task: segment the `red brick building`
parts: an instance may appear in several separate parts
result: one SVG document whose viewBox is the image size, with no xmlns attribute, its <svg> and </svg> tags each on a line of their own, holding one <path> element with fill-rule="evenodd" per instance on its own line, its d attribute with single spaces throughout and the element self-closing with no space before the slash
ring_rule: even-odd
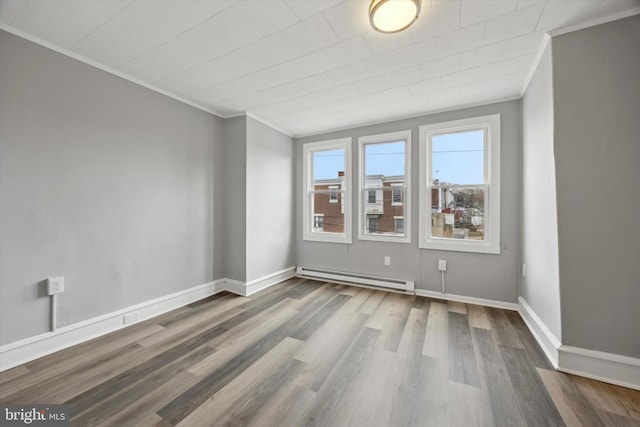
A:
<svg viewBox="0 0 640 427">
<path fill-rule="evenodd" d="M 313 230 L 327 232 L 340 233 L 344 233 L 344 194 L 343 190 L 344 178 L 344 172 L 339 172 L 337 178 L 331 179 L 315 180 L 314 185 L 314 213 Z"/>
<path fill-rule="evenodd" d="M 404 209 L 405 203 L 404 176 L 391 176 L 376 175 L 367 177 L 366 189 L 362 195 L 366 213 L 365 234 L 381 234 L 400 235 L 404 234 Z M 313 225 L 314 231 L 319 231 L 340 233 L 344 232 L 344 194 L 343 190 L 344 174 L 340 172 L 338 178 L 332 179 L 316 180 L 314 184 L 314 221 Z"/>
<path fill-rule="evenodd" d="M 369 175 L 366 180 L 366 189 L 363 193 L 366 219 L 364 234 L 404 235 L 405 231 L 404 216 L 405 218 L 405 200 L 404 175 L 391 176 L 377 175 Z"/>
</svg>

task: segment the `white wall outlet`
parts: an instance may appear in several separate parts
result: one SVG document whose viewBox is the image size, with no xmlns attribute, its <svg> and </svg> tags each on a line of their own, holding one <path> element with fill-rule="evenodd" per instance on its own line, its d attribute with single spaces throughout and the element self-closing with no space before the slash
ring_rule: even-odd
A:
<svg viewBox="0 0 640 427">
<path fill-rule="evenodd" d="M 447 263 L 446 260 L 439 260 L 438 263 L 438 270 L 441 271 L 446 271 L 447 267 Z"/>
<path fill-rule="evenodd" d="M 526 277 L 526 263 L 523 263 L 522 266 L 522 277 Z"/>
<path fill-rule="evenodd" d="M 48 295 L 52 295 L 62 293 L 64 292 L 64 277 L 57 277 L 53 278 L 47 278 L 47 291 Z"/>
<path fill-rule="evenodd" d="M 391 257 L 389 256 L 384 256 L 384 265 L 386 266 L 390 266 L 391 264 Z"/>
</svg>

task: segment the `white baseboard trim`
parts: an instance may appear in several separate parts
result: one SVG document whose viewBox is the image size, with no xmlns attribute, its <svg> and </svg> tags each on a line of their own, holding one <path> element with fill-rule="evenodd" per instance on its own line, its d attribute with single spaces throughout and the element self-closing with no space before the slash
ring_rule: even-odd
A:
<svg viewBox="0 0 640 427">
<path fill-rule="evenodd" d="M 224 290 L 235 294 L 241 296 L 246 296 L 246 286 L 244 282 L 235 280 L 234 279 L 224 278 L 223 283 Z"/>
<path fill-rule="evenodd" d="M 48 332 L 5 345 L 0 347 L 0 372 L 47 355 L 123 328 L 210 296 L 225 290 L 224 278 L 167 295 L 93 318 L 70 325 L 61 327 L 54 332 Z"/>
<path fill-rule="evenodd" d="M 296 267 L 292 266 L 261 277 L 253 280 L 246 283 L 246 296 L 248 296 L 274 285 L 281 282 L 289 279 L 295 276 L 296 271 Z"/>
<path fill-rule="evenodd" d="M 560 342 L 539 317 L 523 297 L 518 297 L 519 308 L 519 312 L 525 323 L 540 346 L 550 362 L 556 370 L 558 367 L 558 362 L 559 358 L 558 354 L 558 350 L 561 345 Z"/>
<path fill-rule="evenodd" d="M 90 319 L 70 325 L 58 328 L 55 332 L 48 332 L 5 345 L 0 347 L 0 372 L 109 333 L 189 304 L 223 291 L 228 291 L 243 296 L 247 296 L 295 276 L 295 267 L 290 267 L 259 278 L 246 283 L 231 279 L 224 278 L 128 307 Z"/>
<path fill-rule="evenodd" d="M 225 290 L 241 296 L 249 296 L 255 293 L 281 282 L 289 279 L 295 276 L 296 267 L 289 267 L 284 269 L 280 270 L 247 282 L 237 281 L 239 280 L 224 278 L 224 284 Z"/>
<path fill-rule="evenodd" d="M 559 365 L 557 369 L 560 371 L 585 377 L 637 390 L 640 390 L 640 359 L 621 355 L 592 350 L 576 347 L 561 345 L 559 349 Z"/>
<path fill-rule="evenodd" d="M 604 382 L 633 389 L 640 390 L 640 359 L 626 356 L 564 345 L 556 338 L 523 297 L 519 297 L 519 311 L 527 326 L 551 363 L 556 370 L 585 377 Z"/>
<path fill-rule="evenodd" d="M 440 292 L 420 289 L 415 289 L 415 295 L 438 299 L 485 306 L 510 310 L 517 311 L 519 306 L 517 304 L 493 300 L 479 298 L 460 295 L 446 293 L 444 294 Z"/>
</svg>

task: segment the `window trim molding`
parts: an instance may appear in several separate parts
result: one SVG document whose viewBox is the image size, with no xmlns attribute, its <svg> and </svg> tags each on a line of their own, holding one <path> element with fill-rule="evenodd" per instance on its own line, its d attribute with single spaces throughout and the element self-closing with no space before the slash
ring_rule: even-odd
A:
<svg viewBox="0 0 640 427">
<path fill-rule="evenodd" d="M 348 244 L 352 244 L 352 206 L 351 173 L 352 137 L 343 138 L 307 143 L 303 144 L 303 218 L 302 222 L 303 230 L 303 241 L 309 241 L 324 242 Z M 342 206 L 344 218 L 344 233 L 331 233 L 314 231 L 313 214 L 311 211 L 310 192 L 313 187 L 313 157 L 309 155 L 317 151 L 331 150 L 333 149 L 344 149 L 345 155 L 344 177 L 342 190 L 344 195 L 344 202 Z"/>
<path fill-rule="evenodd" d="M 411 144 L 412 132 L 410 129 L 399 131 L 358 137 L 358 185 L 357 189 L 358 195 L 358 240 L 369 241 L 375 241 L 401 243 L 411 243 L 411 223 L 410 219 L 411 181 Z M 364 212 L 364 185 L 366 181 L 365 172 L 365 162 L 363 156 L 363 149 L 365 144 L 402 141 L 405 140 L 405 168 L 403 209 L 405 228 L 405 236 L 381 235 L 377 235 L 365 234 L 364 229 L 366 222 L 366 212 Z M 388 191 L 393 191 L 390 186 Z"/>
<path fill-rule="evenodd" d="M 501 114 L 496 114 L 419 126 L 419 163 L 420 167 L 419 196 L 419 248 L 493 254 L 500 254 L 500 227 L 501 223 L 500 208 L 500 150 L 501 142 L 500 133 Z M 432 186 L 429 181 L 431 174 L 431 159 L 427 157 L 431 152 L 431 136 L 436 135 L 470 130 L 484 128 L 488 130 L 486 134 L 485 169 L 484 167 L 487 203 L 485 207 L 485 241 L 430 238 L 431 201 L 431 192 Z"/>
</svg>

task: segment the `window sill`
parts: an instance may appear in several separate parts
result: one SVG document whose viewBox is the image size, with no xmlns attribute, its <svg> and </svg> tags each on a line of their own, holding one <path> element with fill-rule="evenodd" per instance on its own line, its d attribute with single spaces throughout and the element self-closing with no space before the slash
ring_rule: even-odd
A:
<svg viewBox="0 0 640 427">
<path fill-rule="evenodd" d="M 394 243 L 411 243 L 411 240 L 409 236 L 404 236 L 382 235 L 375 235 L 361 234 L 358 236 L 358 240 L 367 241 L 391 242 Z"/>
<path fill-rule="evenodd" d="M 467 241 L 455 241 L 447 239 L 441 240 L 428 240 L 425 242 L 420 242 L 419 247 L 421 249 L 439 250 L 476 253 L 493 254 L 499 255 L 501 252 L 499 245 L 493 245 L 485 242 L 479 243 L 471 243 Z"/>
<path fill-rule="evenodd" d="M 347 244 L 352 244 L 351 238 L 350 238 L 345 235 L 334 235 L 322 234 L 319 232 L 315 232 L 317 233 L 309 234 L 303 236 L 303 241 L 322 242 L 328 243 Z"/>
</svg>

